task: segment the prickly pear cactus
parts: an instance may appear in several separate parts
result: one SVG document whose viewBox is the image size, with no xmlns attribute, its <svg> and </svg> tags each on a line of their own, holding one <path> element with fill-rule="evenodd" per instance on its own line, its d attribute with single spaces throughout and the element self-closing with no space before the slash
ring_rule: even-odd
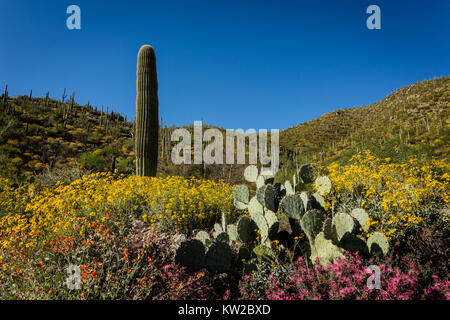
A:
<svg viewBox="0 0 450 320">
<path fill-rule="evenodd" d="M 256 235 L 255 231 L 254 231 L 257 227 L 253 220 L 246 216 L 242 216 L 238 221 L 237 225 L 237 229 L 239 237 L 240 240 L 245 243 L 249 245 L 253 245 L 253 244 L 256 239 Z"/>
<path fill-rule="evenodd" d="M 267 224 L 266 220 L 262 214 L 258 213 L 257 213 L 252 216 L 252 219 L 256 224 L 259 230 L 261 238 L 261 242 L 265 242 L 268 238 L 269 232 L 268 224 Z"/>
<path fill-rule="evenodd" d="M 326 203 L 324 198 L 317 192 L 313 193 L 310 199 L 312 208 L 315 209 L 321 209 L 325 208 Z"/>
<path fill-rule="evenodd" d="M 243 185 L 239 185 L 234 188 L 233 192 L 233 196 L 234 204 L 237 209 L 242 210 L 247 209 L 247 206 L 249 202 L 250 192 L 249 188 L 247 186 Z"/>
<path fill-rule="evenodd" d="M 280 204 L 283 213 L 290 218 L 300 220 L 304 213 L 305 213 L 305 209 L 303 200 L 301 199 L 300 195 L 286 195 L 282 200 Z"/>
<path fill-rule="evenodd" d="M 249 182 L 256 182 L 258 177 L 258 170 L 257 166 L 253 165 L 248 165 L 244 171 L 244 178 Z"/>
<path fill-rule="evenodd" d="M 264 180 L 264 184 L 267 184 L 265 185 L 269 184 L 273 185 L 274 181 L 274 176 L 269 174 L 270 175 L 263 175 L 265 182 Z"/>
<path fill-rule="evenodd" d="M 326 239 L 323 232 L 319 232 L 311 243 L 311 252 L 310 259 L 312 263 L 316 263 L 319 258 L 319 263 L 324 266 L 328 265 L 332 261 L 333 261 L 337 254 L 341 251 L 337 246 L 333 244 L 331 240 Z"/>
<path fill-rule="evenodd" d="M 329 216 L 324 222 L 322 232 L 323 230 L 324 236 L 325 238 L 332 241 L 333 244 L 337 245 L 339 244 L 339 240 L 337 235 L 335 227 L 332 223 L 332 220 Z"/>
<path fill-rule="evenodd" d="M 214 239 L 217 241 L 223 242 L 225 243 L 229 243 L 230 241 L 230 239 L 228 233 L 224 232 L 223 232 L 219 234 L 218 234 L 216 238 Z"/>
<path fill-rule="evenodd" d="M 353 219 L 349 214 L 345 213 L 337 213 L 333 218 L 333 224 L 335 228 L 337 235 L 338 240 L 341 240 L 347 233 L 351 234 L 355 228 L 355 224 Z"/>
<path fill-rule="evenodd" d="M 245 246 L 240 246 L 238 252 L 238 257 L 239 261 L 247 261 L 251 259 L 252 252 L 249 247 Z"/>
<path fill-rule="evenodd" d="M 232 265 L 232 251 L 230 247 L 226 242 L 216 241 L 211 245 L 206 253 L 206 267 L 210 272 L 215 273 L 224 273 L 229 271 Z"/>
<path fill-rule="evenodd" d="M 276 195 L 277 205 L 279 201 L 279 200 L 285 196 L 286 196 L 286 189 L 284 185 L 284 184 L 279 183 L 275 183 L 274 187 L 276 191 Z"/>
<path fill-rule="evenodd" d="M 257 246 L 253 249 L 253 253 L 259 258 L 267 262 L 271 263 L 275 261 L 275 254 L 272 249 L 265 245 L 261 245 L 263 244 Z"/>
<path fill-rule="evenodd" d="M 217 238 L 218 235 L 224 232 L 224 230 L 223 230 L 221 225 L 217 223 L 215 224 L 214 225 L 213 237 L 216 238 Z"/>
<path fill-rule="evenodd" d="M 256 180 L 256 187 L 259 188 L 263 187 L 265 184 L 265 180 L 263 176 L 261 175 L 259 175 Z"/>
<path fill-rule="evenodd" d="M 300 221 L 300 224 L 302 229 L 305 233 L 311 244 L 314 240 L 318 233 L 322 231 L 324 220 L 325 222 L 325 216 L 321 211 L 317 210 L 310 210 L 305 213 L 303 217 Z"/>
<path fill-rule="evenodd" d="M 200 231 L 196 234 L 195 239 L 196 239 L 202 242 L 205 247 L 208 247 L 212 242 L 212 241 L 209 235 L 206 231 Z"/>
<path fill-rule="evenodd" d="M 353 234 L 347 233 L 341 240 L 338 245 L 346 250 L 353 252 L 358 252 L 362 254 L 368 254 L 369 250 L 365 240 L 363 237 Z"/>
<path fill-rule="evenodd" d="M 264 206 L 264 197 L 265 189 L 263 185 L 262 187 L 258 188 L 256 192 L 256 197 L 259 203 L 263 206 Z"/>
<path fill-rule="evenodd" d="M 318 193 L 323 196 L 323 195 L 327 195 L 331 190 L 332 186 L 331 180 L 326 176 L 320 176 L 322 177 L 318 177 L 315 181 L 315 186 Z"/>
<path fill-rule="evenodd" d="M 370 226 L 367 224 L 369 217 L 368 213 L 363 209 L 361 208 L 354 208 L 350 213 L 350 214 L 358 223 L 358 228 L 360 228 L 364 231 L 367 232 Z"/>
<path fill-rule="evenodd" d="M 248 210 L 251 217 L 253 217 L 253 215 L 263 213 L 264 209 L 262 205 L 259 202 L 256 197 L 253 197 L 250 201 L 248 205 Z"/>
<path fill-rule="evenodd" d="M 389 248 L 389 244 L 387 239 L 385 235 L 379 232 L 373 232 L 367 240 L 367 245 L 371 254 L 379 254 L 381 253 L 385 255 L 388 253 Z"/>
<path fill-rule="evenodd" d="M 308 192 L 304 191 L 302 191 L 299 195 L 299 196 L 302 200 L 303 204 L 303 207 L 305 208 L 305 212 L 306 211 L 313 209 L 312 202 L 313 201 L 311 197 L 309 196 Z"/>
<path fill-rule="evenodd" d="M 188 240 L 181 243 L 176 252 L 175 257 L 175 263 L 183 267 L 185 267 L 187 272 L 193 272 L 197 271 L 201 269 L 205 266 L 205 247 L 200 240 L 192 239 L 194 240 Z"/>
<path fill-rule="evenodd" d="M 294 195 L 295 193 L 294 189 L 290 181 L 288 180 L 287 180 L 284 185 L 285 190 L 287 196 L 288 195 Z"/>
<path fill-rule="evenodd" d="M 269 184 L 265 186 L 264 193 L 264 206 L 270 210 L 274 212 L 278 211 L 277 210 L 277 194 L 276 190 L 273 185 Z"/>
<path fill-rule="evenodd" d="M 308 164 L 301 166 L 299 172 L 299 176 L 304 184 L 308 184 L 314 182 L 317 176 L 317 171 L 309 164 Z"/>
<path fill-rule="evenodd" d="M 237 230 L 237 226 L 235 224 L 231 224 L 227 226 L 227 231 L 230 241 L 236 241 L 240 238 L 239 237 Z"/>
<path fill-rule="evenodd" d="M 264 216 L 268 226 L 268 235 L 271 239 L 275 238 L 278 232 L 279 228 L 279 221 L 277 215 L 273 212 L 269 210 L 266 210 Z"/>
</svg>

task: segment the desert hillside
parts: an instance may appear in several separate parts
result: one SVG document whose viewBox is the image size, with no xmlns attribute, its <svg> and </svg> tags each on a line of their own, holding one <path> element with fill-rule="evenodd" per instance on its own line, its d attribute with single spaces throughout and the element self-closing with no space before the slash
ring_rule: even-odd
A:
<svg viewBox="0 0 450 320">
<path fill-rule="evenodd" d="M 448 158 L 449 146 L 450 76 L 421 82 L 398 90 L 379 102 L 364 107 L 341 109 L 325 114 L 320 117 L 280 132 L 280 155 L 282 167 L 280 181 L 304 164 L 317 161 L 337 161 L 343 163 L 359 151 L 371 150 L 375 155 L 399 161 L 413 155 L 428 158 Z M 90 171 L 105 171 L 116 169 L 121 173 L 132 174 L 134 169 L 133 122 L 105 106 L 78 105 L 72 97 L 68 99 L 65 93 L 60 100 L 48 98 L 34 98 L 31 93 L 17 98 L 1 96 L 0 123 L 0 175 L 19 180 L 31 178 L 49 169 L 78 167 Z M 223 167 L 198 165 L 172 166 L 170 159 L 170 135 L 174 128 L 166 126 L 161 119 L 160 128 L 159 175 L 171 175 L 194 176 L 204 178 L 225 179 L 233 183 L 240 182 L 243 166 L 227 166 Z"/>
<path fill-rule="evenodd" d="M 391 158 L 395 161 L 400 161 L 412 155 L 428 158 L 448 158 L 450 133 L 449 119 L 450 111 L 450 76 L 421 82 L 397 90 L 382 100 L 369 106 L 341 109 L 325 114 L 320 117 L 287 129 L 280 134 L 281 154 L 285 156 L 284 161 L 290 163 L 295 158 L 298 165 L 312 161 L 325 160 L 337 160 L 342 163 L 348 160 L 351 156 L 359 151 L 368 149 L 378 156 Z"/>
</svg>

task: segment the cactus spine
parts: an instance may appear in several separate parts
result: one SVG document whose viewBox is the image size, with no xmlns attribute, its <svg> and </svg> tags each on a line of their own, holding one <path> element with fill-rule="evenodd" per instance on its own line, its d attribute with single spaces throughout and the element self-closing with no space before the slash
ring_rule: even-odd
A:
<svg viewBox="0 0 450 320">
<path fill-rule="evenodd" d="M 137 89 L 136 104 L 136 137 L 135 141 L 136 157 L 136 174 L 140 176 L 156 176 L 158 153 L 158 99 L 157 90 L 158 90 L 155 53 L 152 47 L 148 45 L 145 45 L 140 48 L 138 55 L 137 68 L 137 78 L 136 85 Z"/>
</svg>

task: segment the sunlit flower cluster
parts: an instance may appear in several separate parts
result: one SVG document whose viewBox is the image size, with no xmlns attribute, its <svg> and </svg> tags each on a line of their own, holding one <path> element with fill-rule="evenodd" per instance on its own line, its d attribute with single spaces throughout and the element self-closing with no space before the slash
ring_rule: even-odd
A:
<svg viewBox="0 0 450 320">
<path fill-rule="evenodd" d="M 369 151 L 364 151 L 353 156 L 347 165 L 335 163 L 328 165 L 325 170 L 333 185 L 334 190 L 332 200 L 341 202 L 345 198 L 362 199 L 361 205 L 368 210 L 371 217 L 371 224 L 379 224 L 382 231 L 388 235 L 392 234 L 399 229 L 403 229 L 411 224 L 417 224 L 423 220 L 423 210 L 433 204 L 449 205 L 450 199 L 450 164 L 437 160 L 421 160 L 416 157 L 410 158 L 407 162 L 399 163 L 392 163 L 390 158 L 382 159 L 378 158 Z"/>
<path fill-rule="evenodd" d="M 232 186 L 222 181 L 214 181 L 182 178 L 174 176 L 163 178 L 140 177 L 136 176 L 114 178 L 112 174 L 98 173 L 81 178 L 67 185 L 58 183 L 54 186 L 42 187 L 31 184 L 14 189 L 7 180 L 0 180 L 0 231 L 1 247 L 6 248 L 10 246 L 29 247 L 44 239 L 49 240 L 55 235 L 73 232 L 72 225 L 80 226 L 76 232 L 82 234 L 92 223 L 105 222 L 114 214 L 118 219 L 127 216 L 143 217 L 150 224 L 160 223 L 175 228 L 186 229 L 213 225 L 223 212 L 233 220 L 238 214 L 232 203 Z"/>
</svg>

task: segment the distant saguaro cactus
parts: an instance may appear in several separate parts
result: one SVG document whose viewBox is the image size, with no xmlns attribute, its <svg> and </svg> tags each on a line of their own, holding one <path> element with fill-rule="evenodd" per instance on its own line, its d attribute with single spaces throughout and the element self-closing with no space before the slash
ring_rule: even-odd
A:
<svg viewBox="0 0 450 320">
<path fill-rule="evenodd" d="M 136 103 L 136 132 L 135 141 L 136 163 L 136 174 L 140 176 L 156 176 L 158 153 L 158 93 L 157 95 L 158 88 L 156 66 L 156 58 L 155 53 L 152 47 L 148 45 L 144 45 L 139 49 L 137 64 L 137 77 L 136 86 L 137 90 Z"/>
<path fill-rule="evenodd" d="M 6 85 L 4 94 L 3 95 L 3 104 L 6 105 L 8 97 L 8 85 Z"/>
</svg>

